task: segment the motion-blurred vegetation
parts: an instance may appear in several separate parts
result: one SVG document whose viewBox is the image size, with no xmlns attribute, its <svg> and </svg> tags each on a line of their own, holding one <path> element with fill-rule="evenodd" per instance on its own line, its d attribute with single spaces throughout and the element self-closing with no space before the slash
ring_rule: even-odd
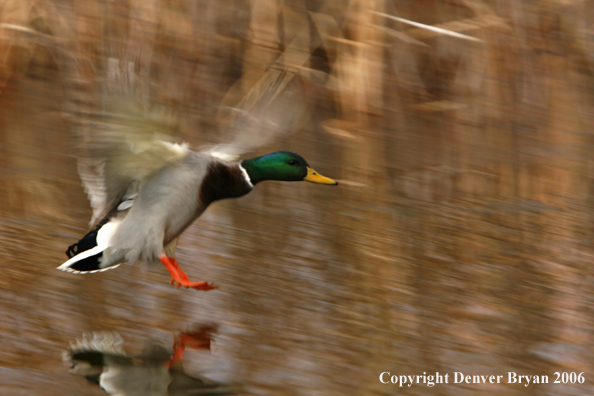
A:
<svg viewBox="0 0 594 396">
<path fill-rule="evenodd" d="M 220 109 L 248 107 L 263 87 L 283 72 L 296 81 L 308 104 L 295 133 L 273 148 L 299 150 L 322 172 L 343 182 L 335 191 L 307 191 L 310 202 L 290 187 L 261 187 L 266 200 L 247 199 L 232 219 L 243 231 L 233 246 L 236 264 L 229 264 L 219 283 L 232 284 L 226 307 L 248 331 L 237 348 L 245 372 L 241 382 L 279 394 L 393 394 L 396 388 L 378 382 L 382 370 L 416 374 L 431 371 L 500 374 L 512 370 L 551 375 L 556 370 L 592 373 L 594 280 L 590 270 L 594 249 L 594 132 L 594 1 L 405 0 L 390 2 L 371 0 L 217 0 L 127 1 L 3 0 L 0 6 L 0 209 L 3 223 L 1 255 L 13 263 L 33 259 L 46 275 L 62 260 L 60 243 L 66 246 L 73 241 L 53 233 L 44 257 L 28 248 L 48 235 L 10 219 L 65 224 L 83 230 L 90 215 L 76 173 L 74 134 L 88 129 L 118 90 L 132 91 L 143 103 L 164 107 L 178 116 L 182 138 L 194 144 L 221 142 L 225 122 Z M 407 394 L 525 394 L 523 386 L 412 387 L 401 391 Z M 28 285 L 32 277 L 13 265 L 0 283 L 10 299 L 16 285 Z M 584 385 L 528 388 L 535 394 L 592 394 L 591 378 Z M 6 322 L 1 332 L 15 332 L 19 322 Z M 9 356 L 0 361 L 7 367 L 20 360 Z M 85 329 L 72 329 L 68 339 Z"/>
</svg>

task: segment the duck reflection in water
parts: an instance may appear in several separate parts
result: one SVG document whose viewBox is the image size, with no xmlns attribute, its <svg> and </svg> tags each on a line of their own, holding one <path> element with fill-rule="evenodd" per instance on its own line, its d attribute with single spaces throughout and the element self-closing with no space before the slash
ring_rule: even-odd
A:
<svg viewBox="0 0 594 396">
<path fill-rule="evenodd" d="M 118 333 L 105 332 L 83 335 L 83 339 L 75 341 L 64 354 L 64 361 L 71 365 L 70 373 L 82 375 L 91 383 L 101 386 L 109 394 L 123 396 L 174 396 L 197 395 L 230 395 L 238 392 L 230 386 L 185 373 L 182 364 L 186 347 L 199 350 L 209 350 L 213 335 L 217 329 L 216 325 L 200 325 L 195 331 L 181 332 L 175 339 L 172 350 L 156 344 L 148 344 L 140 356 L 132 357 L 127 355 L 122 346 L 123 340 Z"/>
</svg>

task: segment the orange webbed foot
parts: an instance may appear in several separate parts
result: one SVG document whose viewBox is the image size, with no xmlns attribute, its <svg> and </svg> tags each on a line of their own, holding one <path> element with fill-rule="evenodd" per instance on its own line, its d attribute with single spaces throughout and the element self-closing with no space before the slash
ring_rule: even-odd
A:
<svg viewBox="0 0 594 396">
<path fill-rule="evenodd" d="M 170 273 L 172 277 L 170 284 L 174 285 L 178 288 L 182 286 L 186 288 L 192 288 L 196 290 L 209 291 L 209 290 L 218 289 L 219 287 L 212 284 L 206 281 L 198 281 L 194 282 L 190 281 L 188 277 L 178 264 L 176 258 L 168 257 L 163 255 L 159 257 L 162 263 L 163 263 Z"/>
<path fill-rule="evenodd" d="M 212 283 L 205 281 L 197 281 L 195 282 L 182 282 L 177 284 L 176 287 L 184 286 L 186 288 L 192 288 L 196 290 L 208 291 L 210 290 L 217 289 L 220 287 L 212 284 Z"/>
</svg>

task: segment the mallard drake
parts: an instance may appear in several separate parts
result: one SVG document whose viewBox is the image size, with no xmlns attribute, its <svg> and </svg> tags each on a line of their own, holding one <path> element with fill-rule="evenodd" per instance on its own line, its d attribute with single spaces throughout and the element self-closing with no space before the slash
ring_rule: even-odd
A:
<svg viewBox="0 0 594 396">
<path fill-rule="evenodd" d="M 209 205 L 217 200 L 240 197 L 250 192 L 256 184 L 267 180 L 286 181 L 303 181 L 336 186 L 336 181 L 321 175 L 310 167 L 305 159 L 295 152 L 281 151 L 237 162 L 223 160 L 217 150 L 191 151 L 187 145 L 169 142 L 167 136 L 144 130 L 136 125 L 128 128 L 118 124 L 115 130 L 97 131 L 87 144 L 93 156 L 79 162 L 79 172 L 93 208 L 94 228 L 67 250 L 68 260 L 57 269 L 75 273 L 91 273 L 114 268 L 124 262 L 162 263 L 172 275 L 171 284 L 199 290 L 210 290 L 216 287 L 207 281 L 190 281 L 173 256 L 178 238 L 189 225 L 200 216 Z"/>
<path fill-rule="evenodd" d="M 70 373 L 84 376 L 90 383 L 101 386 L 107 393 L 123 396 L 138 396 L 228 395 L 235 394 L 237 386 L 230 386 L 185 373 L 182 364 L 186 347 L 199 350 L 210 350 L 211 333 L 216 331 L 216 325 L 204 325 L 195 331 L 182 333 L 176 337 L 172 350 L 157 344 L 148 344 L 140 356 L 131 357 L 127 355 L 122 346 L 123 340 L 118 333 L 106 332 L 99 332 L 92 334 L 85 334 L 82 339 L 76 340 L 63 355 L 63 360 L 70 365 Z"/>
</svg>

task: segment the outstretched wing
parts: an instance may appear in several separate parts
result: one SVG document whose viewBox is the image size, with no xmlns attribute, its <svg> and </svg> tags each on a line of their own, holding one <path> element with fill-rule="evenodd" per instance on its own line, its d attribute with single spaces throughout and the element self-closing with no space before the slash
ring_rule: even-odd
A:
<svg viewBox="0 0 594 396">
<path fill-rule="evenodd" d="M 241 155 L 261 147 L 273 139 L 285 136 L 294 130 L 295 123 L 301 119 L 305 109 L 305 101 L 302 96 L 302 86 L 300 78 L 295 73 L 284 70 L 270 70 L 260 80 L 246 95 L 236 107 L 222 107 L 218 117 L 222 121 L 225 140 L 229 142 L 212 146 L 203 147 L 201 151 L 228 161 L 237 160 Z"/>
<path fill-rule="evenodd" d="M 187 145 L 172 142 L 171 132 L 175 129 L 171 120 L 161 114 L 144 112 L 140 107 L 131 102 L 119 104 L 117 111 L 107 112 L 100 121 L 93 122 L 81 138 L 80 157 L 78 163 L 78 171 L 90 201 L 93 211 L 92 226 L 117 206 L 120 211 L 130 206 L 142 183 L 146 178 L 170 163 L 181 160 L 189 151 Z"/>
</svg>

